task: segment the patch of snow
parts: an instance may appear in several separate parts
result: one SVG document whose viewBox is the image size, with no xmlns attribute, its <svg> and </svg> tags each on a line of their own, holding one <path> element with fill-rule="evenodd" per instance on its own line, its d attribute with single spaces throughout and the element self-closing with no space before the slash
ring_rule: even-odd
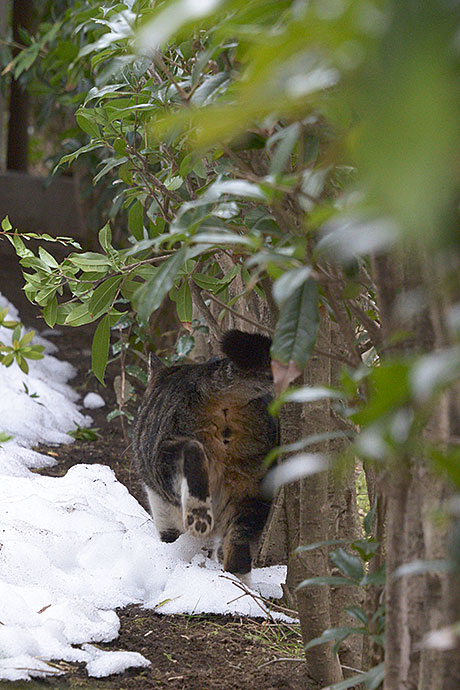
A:
<svg viewBox="0 0 460 690">
<path fill-rule="evenodd" d="M 83 399 L 83 406 L 87 409 L 95 409 L 100 408 L 105 406 L 105 402 L 103 398 L 98 394 L 93 392 L 89 392 Z"/>
<path fill-rule="evenodd" d="M 88 675 L 94 677 L 104 677 L 113 674 L 121 673 L 128 668 L 135 667 L 145 667 L 150 665 L 149 661 L 139 653 L 135 652 L 117 651 L 107 651 L 101 650 L 94 646 L 87 644 L 82 647 L 90 657 L 86 664 Z"/>
<path fill-rule="evenodd" d="M 280 597 L 285 574 L 284 567 L 255 569 L 252 574 L 253 593 L 243 591 L 238 581 L 202 553 L 193 537 L 184 534 L 173 544 L 162 543 L 150 517 L 107 466 L 76 464 L 62 477 L 49 477 L 34 473 L 29 469 L 54 464 L 54 459 L 32 450 L 33 446 L 41 441 L 48 443 L 73 442 L 66 432 L 77 425 L 88 426 L 92 420 L 80 412 L 76 403 L 78 396 L 66 382 L 74 372 L 70 365 L 47 353 L 43 360 L 32 361 L 29 374 L 23 374 L 15 364 L 8 368 L 0 365 L 0 430 L 13 435 L 0 449 L 0 679 L 14 681 L 60 673 L 59 669 L 46 663 L 51 660 L 85 663 L 89 674 L 96 677 L 123 672 L 127 667 L 149 665 L 148 660 L 136 652 L 106 652 L 88 643 L 109 642 L 118 636 L 119 620 L 114 608 L 135 604 L 164 613 L 226 613 L 260 617 L 268 614 L 257 594 Z M 0 307 L 9 305 L 9 319 L 18 318 L 16 310 L 0 296 Z M 7 342 L 12 332 L 0 327 L 0 341 Z"/>
</svg>

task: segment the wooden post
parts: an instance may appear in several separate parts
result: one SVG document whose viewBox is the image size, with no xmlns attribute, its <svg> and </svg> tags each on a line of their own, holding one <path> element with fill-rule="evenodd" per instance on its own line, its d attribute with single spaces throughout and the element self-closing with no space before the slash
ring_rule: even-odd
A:
<svg viewBox="0 0 460 690">
<path fill-rule="evenodd" d="M 28 94 L 19 81 L 12 77 L 10 89 L 9 117 L 7 151 L 7 169 L 22 171 L 27 171 L 28 163 L 28 135 L 29 113 L 29 98 Z M 21 44 L 21 37 L 19 32 L 20 26 L 31 32 L 33 25 L 33 0 L 13 0 L 13 12 L 12 17 L 13 39 L 15 44 Z M 13 55 L 17 54 L 19 50 L 16 46 L 13 50 Z"/>
<path fill-rule="evenodd" d="M 5 135 L 6 131 L 6 101 L 3 93 L 0 89 L 0 171 L 5 170 L 6 148 L 6 139 Z M 0 39 L 5 40 L 7 29 L 9 0 L 0 0 Z"/>
</svg>

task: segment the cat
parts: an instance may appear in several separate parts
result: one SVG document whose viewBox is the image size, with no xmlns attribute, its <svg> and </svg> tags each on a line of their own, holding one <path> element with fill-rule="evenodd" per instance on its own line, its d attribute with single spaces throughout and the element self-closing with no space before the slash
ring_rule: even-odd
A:
<svg viewBox="0 0 460 690">
<path fill-rule="evenodd" d="M 233 330 L 225 333 L 221 344 L 224 357 L 215 357 L 204 363 L 176 365 L 167 368 L 156 356 L 139 412 L 134 433 L 134 447 L 139 475 L 145 487 L 153 519 L 163 542 L 174 542 L 183 532 L 188 532 L 204 541 L 218 543 L 224 569 L 249 582 L 253 554 L 270 510 L 270 501 L 260 493 L 260 485 L 266 471 L 263 461 L 265 456 L 278 442 L 278 424 L 267 410 L 273 396 L 273 384 L 270 366 L 270 339 L 262 335 Z"/>
</svg>

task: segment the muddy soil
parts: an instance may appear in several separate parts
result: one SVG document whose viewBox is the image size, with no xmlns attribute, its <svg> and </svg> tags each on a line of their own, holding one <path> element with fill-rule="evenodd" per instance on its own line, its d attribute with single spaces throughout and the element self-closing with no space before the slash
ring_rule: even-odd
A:
<svg viewBox="0 0 460 690">
<path fill-rule="evenodd" d="M 55 669 L 66 674 L 31 682 L 0 683 L 0 689 L 11 688 L 70 690 L 139 690 L 154 688 L 168 688 L 180 690 L 269 690 L 312 690 L 314 686 L 309 679 L 305 664 L 301 658 L 301 643 L 298 630 L 263 620 L 238 619 L 221 616 L 162 616 L 136 605 L 117 611 L 121 623 L 120 636 L 110 644 L 100 644 L 102 649 L 138 651 L 152 662 L 147 669 L 135 669 L 99 680 L 88 678 L 83 665 L 58 662 Z M 38 449 L 56 459 L 56 465 L 43 471 L 47 475 L 62 476 L 73 465 L 79 463 L 102 463 L 110 466 L 132 494 L 145 506 L 144 496 L 135 475 L 128 439 L 123 437 L 119 421 L 106 422 L 107 412 L 116 406 L 111 380 L 118 372 L 114 365 L 109 370 L 105 389 L 89 374 L 92 327 L 60 329 L 61 334 L 52 338 L 59 349 L 59 357 L 73 363 L 78 372 L 72 384 L 83 395 L 89 391 L 100 392 L 108 406 L 91 413 L 100 435 L 96 440 L 84 441 L 76 440 L 73 444 L 50 447 L 42 446 Z M 0 242 L 0 291 L 19 309 L 23 323 L 42 331 L 45 325 L 22 293 L 22 279 L 14 256 L 5 242 Z"/>
</svg>

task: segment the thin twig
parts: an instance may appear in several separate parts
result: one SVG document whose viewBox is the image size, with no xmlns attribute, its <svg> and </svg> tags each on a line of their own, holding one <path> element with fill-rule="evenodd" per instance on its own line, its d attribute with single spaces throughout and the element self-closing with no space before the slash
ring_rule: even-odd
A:
<svg viewBox="0 0 460 690">
<path fill-rule="evenodd" d="M 327 352 L 315 346 L 313 354 L 325 357 L 330 359 L 339 361 L 351 367 L 355 367 L 355 363 L 350 359 L 345 356 L 340 354 L 336 352 Z"/>
<path fill-rule="evenodd" d="M 361 674 L 365 672 L 361 670 L 342 664 L 341 663 L 341 668 L 355 672 Z"/>
<path fill-rule="evenodd" d="M 348 305 L 350 309 L 353 313 L 361 322 L 366 329 L 374 345 L 377 346 L 382 343 L 382 333 L 380 328 L 375 321 L 372 320 L 356 302 L 355 300 L 348 301 Z"/>
<path fill-rule="evenodd" d="M 251 597 L 255 601 L 260 600 L 265 605 L 295 619 L 298 617 L 298 612 L 292 609 L 287 608 L 275 603 L 259 594 L 256 594 L 249 589 L 242 581 L 224 575 L 223 578 L 231 581 L 235 586 L 243 591 L 243 596 L 246 595 Z M 278 624 L 285 624 L 285 621 L 276 621 L 270 617 L 271 622 Z M 270 614 L 266 610 L 266 613 Z M 238 599 L 242 597 L 237 597 Z"/>
<path fill-rule="evenodd" d="M 178 93 L 181 99 L 184 103 L 188 103 L 188 95 L 180 85 L 175 79 L 172 74 L 166 66 L 164 62 L 163 57 L 158 53 L 155 54 L 154 60 L 157 65 L 164 73 L 168 79 L 172 82 Z"/>
<path fill-rule="evenodd" d="M 287 657 L 279 657 L 281 658 L 276 658 L 264 663 L 256 667 L 260 669 L 271 664 L 279 662 L 295 662 L 306 663 L 305 659 L 303 658 Z"/>
<path fill-rule="evenodd" d="M 273 335 L 273 330 L 270 328 L 265 326 L 259 322 L 252 319 L 239 312 L 223 302 L 219 299 L 210 293 L 211 292 L 206 291 L 209 298 L 223 308 L 227 310 L 235 316 L 250 324 L 267 333 L 271 336 Z"/>
<path fill-rule="evenodd" d="M 209 327 L 213 338 L 219 342 L 222 337 L 222 331 L 217 321 L 204 301 L 200 290 L 191 277 L 188 282 L 191 294 L 199 311 L 201 312 Z"/>
<path fill-rule="evenodd" d="M 325 285 L 324 288 L 327 298 L 336 318 L 337 322 L 341 329 L 342 335 L 348 348 L 350 356 L 354 366 L 359 366 L 362 362 L 361 358 L 357 350 L 357 345 L 355 336 L 352 325 L 342 304 L 337 301 L 331 285 Z"/>
</svg>

